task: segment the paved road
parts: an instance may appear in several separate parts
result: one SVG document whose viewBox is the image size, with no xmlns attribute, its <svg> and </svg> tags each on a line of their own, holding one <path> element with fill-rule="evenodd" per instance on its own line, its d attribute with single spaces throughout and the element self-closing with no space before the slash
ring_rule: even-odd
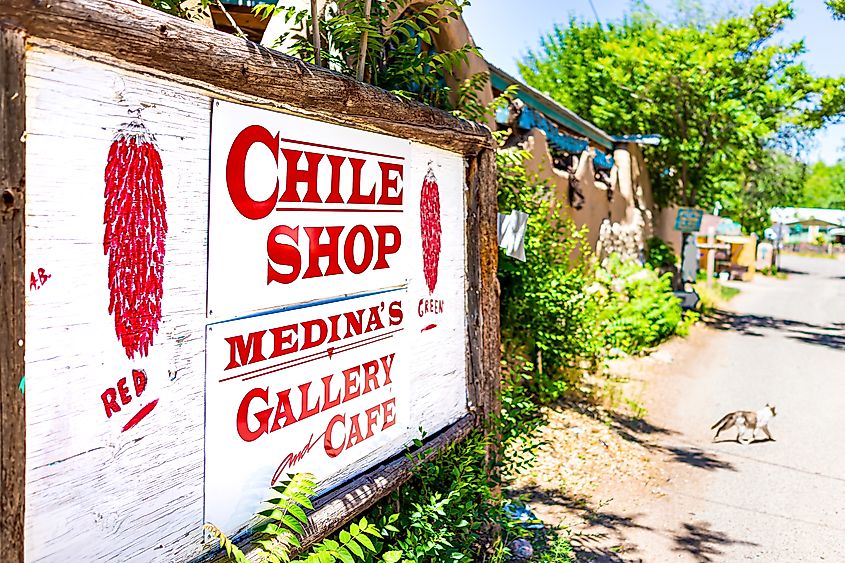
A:
<svg viewBox="0 0 845 563">
<path fill-rule="evenodd" d="M 787 281 L 758 276 L 730 305 L 732 312 L 721 314 L 697 341 L 702 344 L 679 355 L 650 386 L 650 421 L 657 429 L 654 440 L 672 458 L 668 472 L 672 478 L 661 499 L 643 498 L 618 508 L 627 514 L 627 529 L 618 530 L 633 549 L 617 556 L 608 553 L 599 559 L 610 561 L 702 561 L 729 562 L 751 560 L 774 562 L 845 561 L 845 261 L 784 256 L 783 266 L 792 271 Z M 711 443 L 710 426 L 727 411 L 761 408 L 767 402 L 775 403 L 778 415 L 769 426 L 776 441 L 743 446 L 733 442 Z"/>
</svg>

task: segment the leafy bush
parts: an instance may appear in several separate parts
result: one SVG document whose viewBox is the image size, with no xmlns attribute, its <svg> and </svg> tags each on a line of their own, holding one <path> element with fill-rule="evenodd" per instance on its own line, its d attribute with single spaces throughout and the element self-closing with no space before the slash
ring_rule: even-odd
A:
<svg viewBox="0 0 845 563">
<path fill-rule="evenodd" d="M 454 50 L 438 51 L 434 46 L 434 38 L 449 21 L 459 17 L 469 0 L 437 0 L 428 6 L 403 10 L 404 3 L 394 0 L 372 1 L 369 17 L 365 12 L 364 0 L 353 0 L 336 4 L 329 4 L 321 15 L 319 23 L 321 39 L 320 58 L 323 65 L 343 74 L 356 77 L 358 60 L 362 53 L 362 35 L 366 31 L 367 39 L 363 58 L 365 66 L 364 81 L 376 85 L 404 98 L 414 99 L 442 109 L 452 109 L 453 89 L 444 79 L 456 69 L 467 63 L 470 54 L 479 54 L 473 45 L 464 45 Z M 255 6 L 254 11 L 258 17 L 265 18 L 278 13 L 293 24 L 290 31 L 277 39 L 276 44 L 289 43 L 288 53 L 315 64 L 315 49 L 310 32 L 312 24 L 310 10 L 278 5 L 274 2 Z M 461 95 L 460 88 L 455 94 Z"/>
<path fill-rule="evenodd" d="M 653 270 L 633 262 L 622 262 L 615 254 L 607 260 L 604 267 L 596 272 L 597 284 L 591 288 L 599 303 L 600 337 L 604 348 L 614 347 L 629 353 L 637 352 L 654 345 L 674 334 L 681 325 L 683 315 L 678 300 L 671 291 L 671 274 L 659 275 Z"/>
<path fill-rule="evenodd" d="M 667 267 L 675 266 L 677 262 L 677 258 L 674 253 L 672 246 L 668 243 L 657 237 L 651 237 L 646 242 L 646 263 L 656 270 Z"/>
<path fill-rule="evenodd" d="M 529 214 L 525 243 L 526 262 L 517 261 L 502 254 L 499 265 L 499 279 L 501 287 L 501 323 L 505 357 L 509 359 L 530 389 L 543 402 L 555 401 L 567 388 L 568 383 L 576 379 L 583 361 L 592 361 L 596 355 L 594 331 L 595 321 L 592 299 L 585 291 L 591 272 L 590 254 L 583 229 L 577 229 L 565 213 L 562 204 L 555 202 L 547 188 L 531 180 L 522 164 L 528 153 L 517 149 L 499 150 L 497 157 L 499 188 L 499 207 L 504 213 L 516 208 Z"/>
</svg>

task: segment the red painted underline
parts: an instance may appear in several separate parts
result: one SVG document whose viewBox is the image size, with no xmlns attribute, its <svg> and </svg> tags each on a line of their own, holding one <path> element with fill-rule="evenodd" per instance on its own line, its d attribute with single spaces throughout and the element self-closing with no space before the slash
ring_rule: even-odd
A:
<svg viewBox="0 0 845 563">
<path fill-rule="evenodd" d="M 341 208 L 333 209 L 321 208 L 281 207 L 277 207 L 276 211 L 294 212 L 298 211 L 303 212 L 348 212 L 371 213 L 402 213 L 403 209 L 379 209 L 357 208 Z"/>
<path fill-rule="evenodd" d="M 341 151 L 345 152 L 362 154 L 399 160 L 405 160 L 405 157 L 372 152 L 357 149 L 353 149 L 304 141 L 296 140 L 295 139 L 281 138 L 280 142 L 292 143 L 302 145 L 321 148 Z"/>
<path fill-rule="evenodd" d="M 157 404 L 159 399 L 156 399 L 146 405 L 127 422 L 123 427 L 122 432 L 124 432 L 134 427 L 154 409 Z"/>
<path fill-rule="evenodd" d="M 430 324 L 421 330 L 421 332 L 426 332 L 424 331 L 430 330 L 438 326 L 437 325 L 435 322 L 434 324 Z"/>
<path fill-rule="evenodd" d="M 220 383 L 236 379 L 246 378 L 243 380 L 252 379 L 264 375 L 277 372 L 298 365 L 326 357 L 341 353 L 350 349 L 385 339 L 400 331 L 404 330 L 404 328 L 399 328 L 388 332 L 374 335 L 368 337 L 358 341 L 345 344 L 331 348 L 331 355 L 327 350 L 319 351 L 303 356 L 298 357 L 276 364 L 259 368 L 239 374 L 230 376 L 219 380 Z M 251 375 L 253 377 L 244 377 Z"/>
<path fill-rule="evenodd" d="M 318 356 L 280 367 L 279 368 L 245 378 L 243 381 L 249 380 L 273 373 L 283 371 L 287 369 L 319 360 L 325 357 L 330 357 L 357 348 L 375 343 L 384 340 L 392 338 L 393 333 L 383 335 L 368 342 L 361 342 L 348 346 L 343 350 L 333 349 L 327 350 Z"/>
</svg>

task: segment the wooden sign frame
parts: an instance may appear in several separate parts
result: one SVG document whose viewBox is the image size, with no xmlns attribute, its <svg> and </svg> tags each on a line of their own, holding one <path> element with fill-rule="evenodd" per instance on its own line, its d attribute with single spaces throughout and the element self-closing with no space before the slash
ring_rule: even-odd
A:
<svg viewBox="0 0 845 563">
<path fill-rule="evenodd" d="M 278 110 L 316 120 L 399 137 L 463 155 L 466 167 L 466 303 L 468 414 L 427 440 L 417 452 L 429 457 L 447 445 L 461 439 L 499 408 L 499 312 L 497 271 L 495 146 L 488 129 L 424 105 L 401 100 L 382 90 L 276 52 L 245 40 L 175 18 L 126 0 L 52 0 L 48 3 L 28 0 L 10 0 L 0 4 L 0 410 L 1 540 L 8 561 L 24 561 L 24 526 L 26 437 L 25 388 L 25 330 L 28 275 L 25 262 L 26 218 L 26 58 L 29 47 L 53 50 L 129 71 L 174 82 L 218 98 Z M 316 500 L 303 543 L 304 548 L 337 529 L 409 478 L 416 463 L 413 456 L 399 455 L 385 461 Z"/>
</svg>

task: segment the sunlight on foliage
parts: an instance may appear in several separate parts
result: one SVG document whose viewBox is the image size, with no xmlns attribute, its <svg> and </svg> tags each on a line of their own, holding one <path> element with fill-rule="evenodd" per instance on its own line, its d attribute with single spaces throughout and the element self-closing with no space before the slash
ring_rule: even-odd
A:
<svg viewBox="0 0 845 563">
<path fill-rule="evenodd" d="M 541 39 L 540 48 L 530 52 L 519 67 L 524 78 L 530 84 L 606 130 L 627 134 L 660 134 L 661 144 L 645 150 L 657 202 L 709 207 L 743 187 L 743 176 L 768 148 L 777 147 L 794 154 L 800 151 L 813 131 L 838 118 L 845 110 L 845 77 L 814 76 L 800 59 L 806 50 L 803 42 L 786 43 L 780 39 L 783 28 L 795 17 L 792 3 L 785 1 L 759 5 L 738 15 L 695 21 L 696 17 L 665 22 L 640 4 L 621 21 L 605 27 L 572 18 Z"/>
<path fill-rule="evenodd" d="M 327 5 L 320 19 L 321 39 L 321 59 L 328 68 L 350 76 L 355 76 L 363 32 L 367 31 L 367 43 L 364 55 L 366 66 L 364 81 L 390 91 L 401 98 L 412 99 L 443 109 L 453 109 L 452 95 L 453 89 L 445 79 L 467 63 L 471 54 L 480 55 L 473 45 L 464 45 L 456 49 L 439 51 L 435 45 L 437 35 L 450 20 L 458 18 L 469 4 L 469 0 L 438 0 L 424 7 L 402 10 L 405 4 L 395 0 L 373 2 L 370 17 L 365 16 L 364 1 L 352 0 L 348 2 Z M 310 11 L 272 4 L 261 4 L 253 10 L 260 19 L 279 14 L 291 25 L 291 30 L 277 39 L 275 45 L 289 45 L 286 52 L 312 64 L 315 60 L 314 45 L 310 36 L 311 22 Z M 389 17 L 398 13 L 399 17 Z"/>
</svg>

